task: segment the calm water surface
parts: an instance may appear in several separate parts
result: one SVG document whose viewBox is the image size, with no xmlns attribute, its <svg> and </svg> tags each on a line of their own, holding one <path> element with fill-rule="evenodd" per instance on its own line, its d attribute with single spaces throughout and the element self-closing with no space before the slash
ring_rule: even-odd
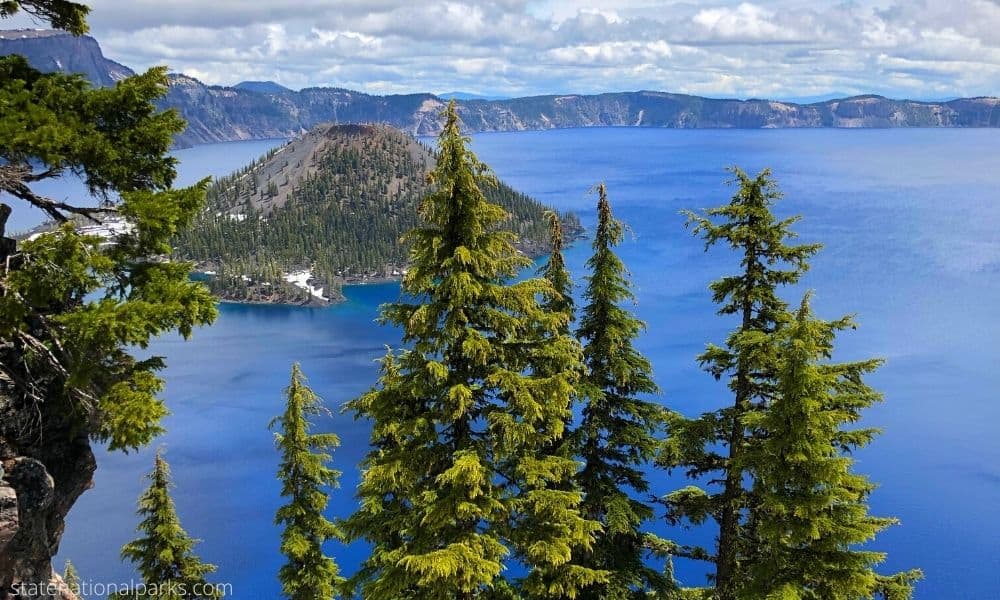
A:
<svg viewBox="0 0 1000 600">
<path fill-rule="evenodd" d="M 825 246 L 800 288 L 787 292 L 794 303 L 806 288 L 816 290 L 815 309 L 826 318 L 856 312 L 861 328 L 840 338 L 838 359 L 884 356 L 888 362 L 870 381 L 885 393 L 886 402 L 868 412 L 867 423 L 885 428 L 885 434 L 857 456 L 857 468 L 882 484 L 871 499 L 875 514 L 899 516 L 903 523 L 880 536 L 872 547 L 889 552 L 886 570 L 921 567 L 927 576 L 915 595 L 919 600 L 1000 598 L 1000 436 L 996 435 L 1000 414 L 1000 309 L 1000 130 L 858 130 L 697 131 L 601 129 L 476 135 L 474 149 L 511 185 L 555 207 L 577 211 L 588 227 L 594 222 L 592 185 L 606 181 L 616 212 L 633 230 L 620 252 L 632 272 L 638 297 L 635 310 L 650 326 L 638 345 L 653 360 L 664 403 L 694 415 L 728 400 L 724 387 L 699 370 L 693 358 L 709 342 L 721 342 L 733 323 L 716 316 L 706 287 L 712 279 L 735 269 L 735 259 L 722 249 L 704 253 L 702 244 L 686 232 L 678 210 L 719 205 L 729 198 L 724 166 L 773 167 L 786 196 L 778 211 L 805 215 L 798 228 L 803 241 L 821 241 Z M 220 567 L 215 580 L 234 583 L 234 598 L 269 599 L 280 595 L 274 575 L 281 563 L 273 514 L 280 501 L 274 475 L 277 459 L 267 421 L 282 410 L 282 393 L 292 361 L 300 361 L 314 388 L 338 414 L 320 424 L 344 440 L 334 459 L 344 475 L 330 512 L 340 516 L 352 512 L 357 463 L 367 448 L 367 426 L 339 412 L 340 405 L 371 385 L 384 344 L 397 344 L 398 332 L 375 324 L 376 306 L 399 296 L 396 284 L 348 288 L 348 302 L 328 309 L 222 305 L 218 321 L 186 343 L 170 335 L 153 343 L 152 352 L 168 357 L 166 397 L 173 412 L 161 441 L 174 468 L 178 509 L 188 532 L 201 539 L 200 556 Z M 100 453 L 95 488 L 84 495 L 70 517 L 60 557 L 71 558 L 88 580 L 110 582 L 133 576 L 118 560 L 119 547 L 133 537 L 135 501 L 151 462 L 151 449 L 132 455 Z M 181 151 L 182 184 L 238 167 L 279 142 L 251 142 L 207 146 Z M 344 572 L 353 572 L 365 548 L 330 545 Z M 686 584 L 704 584 L 703 565 L 678 563 L 678 574 Z M 567 253 L 579 281 L 588 249 L 582 241 Z M 715 533 L 706 529 L 668 533 L 686 542 L 709 542 Z M 664 494 L 685 482 L 654 473 L 653 491 Z"/>
</svg>

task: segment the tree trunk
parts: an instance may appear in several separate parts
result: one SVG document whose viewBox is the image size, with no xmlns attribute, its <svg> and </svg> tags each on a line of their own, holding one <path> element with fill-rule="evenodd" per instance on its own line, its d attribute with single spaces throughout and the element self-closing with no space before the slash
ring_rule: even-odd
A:
<svg viewBox="0 0 1000 600">
<path fill-rule="evenodd" d="M 743 471 L 738 464 L 745 437 L 742 416 L 747 412 L 750 402 L 750 383 L 746 365 L 738 359 L 736 377 L 737 381 L 733 414 L 733 420 L 728 441 L 729 453 L 723 495 L 723 502 L 720 526 L 719 545 L 716 562 L 716 588 L 718 600 L 736 600 L 740 538 L 740 522 L 743 498 Z M 741 330 L 748 331 L 752 324 L 752 303 L 748 301 L 743 305 Z"/>
</svg>

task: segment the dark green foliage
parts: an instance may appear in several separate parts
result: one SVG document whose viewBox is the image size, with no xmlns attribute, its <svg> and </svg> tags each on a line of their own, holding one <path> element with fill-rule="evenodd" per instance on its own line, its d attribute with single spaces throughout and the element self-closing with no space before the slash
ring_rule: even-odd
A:
<svg viewBox="0 0 1000 600">
<path fill-rule="evenodd" d="M 576 590 L 603 578 L 602 573 L 569 565 L 574 548 L 588 548 L 597 525 L 578 514 L 579 492 L 562 489 L 577 468 L 573 460 L 543 452 L 561 437 L 573 390 L 573 371 L 545 376 L 528 372 L 542 340 L 571 353 L 576 343 L 557 332 L 566 322 L 566 315 L 545 313 L 538 304 L 538 296 L 552 296 L 552 286 L 544 279 L 511 280 L 530 261 L 514 249 L 514 234 L 499 228 L 508 215 L 501 207 L 486 200 L 481 187 L 495 184 L 487 169 L 467 150 L 454 107 L 450 105 L 433 175 L 433 192 L 420 203 L 420 224 L 408 235 L 412 265 L 402 284 L 408 300 L 384 306 L 382 320 L 401 327 L 409 350 L 385 359 L 379 387 L 349 404 L 359 417 L 371 419 L 373 450 L 364 461 L 359 494 L 362 506 L 346 525 L 349 536 L 371 542 L 373 550 L 356 582 L 366 599 L 465 599 L 509 595 L 512 587 L 501 579 L 505 559 L 513 553 L 527 565 L 529 573 L 522 585 L 529 594 L 540 597 L 574 596 Z M 506 483 L 501 474 L 528 485 L 524 488 Z M 545 531 L 529 530 L 542 523 Z"/>
<path fill-rule="evenodd" d="M 546 211 L 545 217 L 549 227 L 549 237 L 550 253 L 544 266 L 538 270 L 538 275 L 549 281 L 555 294 L 547 297 L 543 303 L 543 309 L 549 312 L 566 314 L 567 319 L 566 326 L 562 333 L 568 333 L 570 324 L 574 319 L 574 302 L 572 296 L 573 283 L 565 262 L 563 253 L 566 242 L 566 236 L 562 223 L 563 217 L 552 211 Z"/>
<path fill-rule="evenodd" d="M 732 168 L 737 189 L 729 204 L 706 211 L 704 216 L 688 212 L 689 224 L 706 241 L 706 248 L 721 243 L 741 254 L 741 272 L 712 282 L 713 300 L 720 305 L 719 314 L 738 317 L 739 326 L 727 339 L 725 347 L 710 345 L 698 360 L 717 380 L 726 377 L 734 397 L 732 405 L 690 420 L 675 412 L 668 422 L 669 435 L 658 461 L 668 468 L 682 468 L 692 477 L 711 476 L 722 480 L 722 491 L 710 493 L 692 485 L 665 497 L 669 516 L 675 520 L 685 518 L 697 524 L 710 517 L 719 522 L 720 532 L 715 556 L 717 589 L 720 600 L 734 600 L 740 584 L 745 578 L 740 565 L 754 557 L 753 531 L 748 512 L 757 502 L 745 487 L 747 465 L 742 456 L 759 436 L 745 424 L 744 417 L 755 408 L 766 407 L 774 395 L 777 354 L 773 335 L 787 320 L 786 304 L 777 294 L 779 287 L 796 283 L 808 266 L 808 260 L 819 248 L 817 244 L 793 245 L 788 242 L 796 236 L 790 228 L 799 218 L 777 219 L 772 212 L 773 203 L 782 196 L 767 169 L 753 178 L 738 168 Z"/>
<path fill-rule="evenodd" d="M 322 515 L 329 501 L 326 489 L 337 486 L 340 473 L 328 466 L 331 459 L 330 452 L 340 444 L 335 434 L 311 433 L 312 425 L 309 418 L 324 413 L 321 401 L 306 384 L 298 364 L 292 367 L 291 382 L 285 393 L 287 401 L 285 413 L 271 422 L 272 428 L 277 427 L 276 444 L 283 455 L 277 477 L 282 483 L 282 496 L 288 499 L 288 503 L 280 508 L 276 514 L 275 523 L 283 528 L 281 540 L 281 552 L 287 558 L 278 575 L 285 596 L 291 600 L 330 600 L 343 579 L 335 562 L 323 554 L 323 544 L 327 541 L 344 537 L 338 527 Z"/>
<path fill-rule="evenodd" d="M 586 301 L 577 335 L 584 343 L 583 354 L 587 372 L 583 386 L 584 404 L 582 423 L 575 434 L 578 453 L 584 464 L 576 480 L 584 495 L 583 514 L 602 523 L 603 531 L 590 551 L 579 553 L 578 564 L 612 572 L 609 583 L 587 589 L 583 597 L 608 600 L 643 597 L 647 590 L 662 590 L 666 583 L 662 575 L 644 564 L 645 540 L 640 526 L 654 514 L 649 506 L 631 495 L 649 493 L 649 484 L 641 470 L 642 464 L 652 458 L 658 445 L 656 434 L 662 425 L 662 409 L 658 404 L 641 399 L 640 395 L 658 393 L 649 361 L 632 345 L 645 326 L 621 305 L 634 299 L 625 267 L 613 250 L 623 240 L 623 226 L 612 214 L 605 185 L 598 185 L 598 222 L 593 241 L 593 256 L 586 262 L 590 272 L 584 297 Z"/>
<path fill-rule="evenodd" d="M 168 188 L 175 175 L 173 159 L 166 155 L 173 134 L 184 127 L 175 114 L 156 112 L 151 102 L 166 89 L 165 69 L 156 69 L 122 82 L 114 88 L 92 89 L 78 77 L 35 72 L 18 56 L 0 57 L 0 142 L 0 191 L 43 210 L 55 221 L 67 221 L 70 216 L 107 221 L 114 212 L 133 227 L 110 246 L 94 235 L 80 235 L 68 224 L 47 235 L 21 243 L 0 274 L 0 337 L 11 346 L 0 345 L 0 379 L 14 383 L 18 396 L 13 415 L 0 426 L 0 433 L 28 437 L 46 429 L 49 435 L 63 436 L 82 431 L 117 448 L 135 448 L 146 444 L 160 431 L 159 422 L 166 410 L 156 395 L 163 384 L 153 373 L 163 365 L 157 357 L 137 362 L 125 348 L 145 345 L 153 336 L 176 329 L 187 337 L 196 325 L 211 322 L 216 312 L 207 289 L 188 280 L 189 265 L 148 259 L 171 252 L 168 240 L 191 220 L 200 207 L 205 183 L 177 191 Z M 65 172 L 80 174 L 92 192 L 112 198 L 120 194 L 120 202 L 94 209 L 45 198 L 31 189 L 34 183 Z M 17 415 L 30 411 L 32 423 L 17 423 Z"/>
<path fill-rule="evenodd" d="M 881 360 L 830 363 L 836 331 L 855 327 L 850 317 L 827 323 L 812 316 L 807 295 L 793 321 L 776 335 L 780 356 L 774 401 L 765 408 L 756 407 L 743 416 L 747 428 L 760 432 L 761 440 L 741 457 L 754 478 L 757 557 L 745 570 L 745 582 L 740 596 L 748 600 L 762 598 L 817 600 L 854 600 L 879 596 L 892 599 L 909 599 L 912 583 L 921 577 L 918 570 L 885 577 L 873 570 L 886 556 L 882 553 L 858 548 L 897 520 L 869 516 L 866 499 L 875 486 L 865 477 L 852 472 L 853 459 L 845 453 L 868 444 L 878 432 L 872 429 L 847 429 L 860 420 L 862 410 L 881 400 L 881 395 L 864 383 L 863 377 L 881 365 Z"/>
<path fill-rule="evenodd" d="M 215 571 L 215 566 L 203 563 L 193 550 L 198 541 L 190 537 L 182 527 L 170 494 L 171 483 L 169 466 L 160 452 L 156 452 L 154 470 L 148 476 L 150 486 L 140 499 L 138 513 L 143 518 L 137 529 L 143 536 L 125 545 L 122 550 L 122 558 L 134 564 L 142 578 L 145 588 L 119 594 L 115 600 L 149 597 L 165 600 L 215 600 L 222 597 L 215 587 L 207 582 L 205 576 Z"/>
</svg>

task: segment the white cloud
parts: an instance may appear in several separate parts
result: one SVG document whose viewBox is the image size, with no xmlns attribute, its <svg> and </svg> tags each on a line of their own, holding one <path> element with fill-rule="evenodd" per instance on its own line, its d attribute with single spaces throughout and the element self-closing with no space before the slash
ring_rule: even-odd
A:
<svg viewBox="0 0 1000 600">
<path fill-rule="evenodd" d="M 494 94 L 569 93 L 630 89 L 658 89 L 710 95 L 784 97 L 838 92 L 917 96 L 987 95 L 1000 93 L 1000 3 L 995 0 L 854 0 L 830 5 L 803 0 L 428 0 L 288 0 L 279 3 L 238 0 L 132 0 L 126 11 L 118 0 L 93 0 L 92 30 L 110 57 L 138 69 L 163 63 L 212 83 L 231 84 L 243 79 L 271 79 L 288 86 L 334 85 L 387 93 L 455 89 Z"/>
</svg>

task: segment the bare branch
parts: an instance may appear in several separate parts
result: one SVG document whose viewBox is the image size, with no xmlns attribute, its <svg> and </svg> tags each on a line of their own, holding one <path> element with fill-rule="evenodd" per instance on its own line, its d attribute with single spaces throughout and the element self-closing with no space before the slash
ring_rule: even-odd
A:
<svg viewBox="0 0 1000 600">
<path fill-rule="evenodd" d="M 34 173 L 28 164 L 6 164 L 0 166 L 0 190 L 29 203 L 44 211 L 51 218 L 60 223 L 68 222 L 70 215 L 78 215 L 98 224 L 103 223 L 97 216 L 103 214 L 117 214 L 117 209 L 109 206 L 99 207 L 81 207 L 54 200 L 37 194 L 28 187 L 27 183 L 57 176 L 62 172 L 61 168 L 55 167 L 39 173 Z"/>
</svg>

